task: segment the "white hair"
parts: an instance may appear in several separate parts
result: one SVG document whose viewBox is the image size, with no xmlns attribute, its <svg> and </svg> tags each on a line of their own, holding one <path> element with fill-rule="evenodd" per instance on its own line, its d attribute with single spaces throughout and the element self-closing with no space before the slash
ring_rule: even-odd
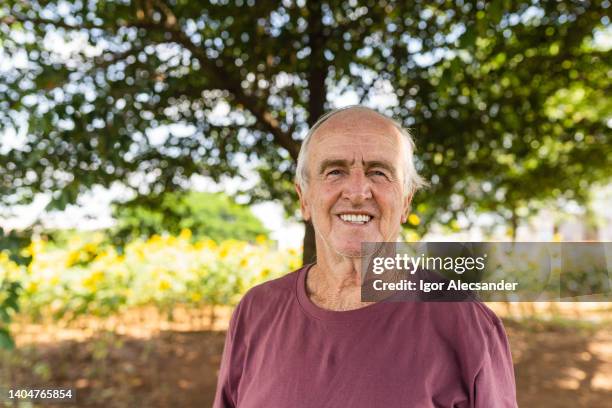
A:
<svg viewBox="0 0 612 408">
<path fill-rule="evenodd" d="M 321 125 L 333 116 L 341 112 L 356 109 L 367 110 L 385 118 L 391 122 L 398 130 L 402 136 L 405 143 L 404 172 L 404 192 L 406 196 L 414 194 L 419 189 L 429 184 L 417 173 L 413 159 L 415 148 L 415 144 L 409 132 L 405 129 L 396 121 L 370 108 L 358 105 L 352 105 L 345 107 L 333 110 L 320 117 L 307 133 L 301 145 L 297 162 L 295 182 L 299 185 L 302 190 L 306 191 L 309 179 L 307 163 L 308 157 L 308 150 L 312 137 Z"/>
</svg>

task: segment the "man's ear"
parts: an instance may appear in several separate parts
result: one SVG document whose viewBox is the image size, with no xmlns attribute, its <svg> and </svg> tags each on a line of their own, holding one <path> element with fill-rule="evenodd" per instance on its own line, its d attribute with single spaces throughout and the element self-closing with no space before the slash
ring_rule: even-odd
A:
<svg viewBox="0 0 612 408">
<path fill-rule="evenodd" d="M 310 221 L 311 216 L 310 211 L 309 205 L 305 197 L 305 195 L 300 186 L 298 183 L 295 183 L 296 192 L 297 192 L 299 199 L 302 216 L 305 221 Z"/>
<path fill-rule="evenodd" d="M 409 213 L 410 209 L 410 205 L 413 197 L 413 193 L 412 193 L 408 195 L 403 199 L 402 207 L 402 211 L 401 220 L 402 224 L 406 223 Z"/>
</svg>

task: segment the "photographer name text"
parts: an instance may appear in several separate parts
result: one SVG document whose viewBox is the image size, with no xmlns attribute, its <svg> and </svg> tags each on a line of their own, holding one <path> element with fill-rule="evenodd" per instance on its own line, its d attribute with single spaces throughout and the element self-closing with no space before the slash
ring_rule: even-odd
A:
<svg viewBox="0 0 612 408">
<path fill-rule="evenodd" d="M 459 280 L 452 280 L 445 282 L 431 282 L 420 280 L 417 282 L 404 279 L 396 282 L 386 282 L 381 279 L 372 281 L 372 287 L 378 291 L 420 291 L 428 293 L 434 291 L 515 291 L 518 285 L 518 282 L 508 282 L 504 280 L 496 282 L 463 282 Z"/>
</svg>

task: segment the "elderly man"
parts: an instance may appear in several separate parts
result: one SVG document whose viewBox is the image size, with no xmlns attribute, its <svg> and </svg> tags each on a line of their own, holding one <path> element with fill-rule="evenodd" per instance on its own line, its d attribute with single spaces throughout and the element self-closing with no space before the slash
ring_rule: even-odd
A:
<svg viewBox="0 0 612 408">
<path fill-rule="evenodd" d="M 408 133 L 387 117 L 364 107 L 351 107 L 331 112 L 317 122 L 304 140 L 298 160 L 296 186 L 304 219 L 312 221 L 316 234 L 317 261 L 279 279 L 257 286 L 247 293 L 234 312 L 227 335 L 214 407 L 264 408 L 337 407 L 516 407 L 513 367 L 505 333 L 501 321 L 481 303 L 387 302 L 367 303 L 361 302 L 361 242 L 395 241 L 408 214 L 413 193 L 423 184 L 414 167 L 413 158 L 414 145 Z"/>
</svg>

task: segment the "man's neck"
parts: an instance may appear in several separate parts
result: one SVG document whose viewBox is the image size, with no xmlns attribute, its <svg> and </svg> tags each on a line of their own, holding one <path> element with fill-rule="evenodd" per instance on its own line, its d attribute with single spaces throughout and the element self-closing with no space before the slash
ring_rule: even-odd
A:
<svg viewBox="0 0 612 408">
<path fill-rule="evenodd" d="M 310 268 L 306 281 L 306 291 L 311 301 L 321 308 L 329 310 L 340 311 L 352 310 L 364 307 L 371 303 L 361 302 L 361 258 L 345 258 L 329 259 L 329 257 L 322 256 L 318 259 L 317 264 Z"/>
</svg>

